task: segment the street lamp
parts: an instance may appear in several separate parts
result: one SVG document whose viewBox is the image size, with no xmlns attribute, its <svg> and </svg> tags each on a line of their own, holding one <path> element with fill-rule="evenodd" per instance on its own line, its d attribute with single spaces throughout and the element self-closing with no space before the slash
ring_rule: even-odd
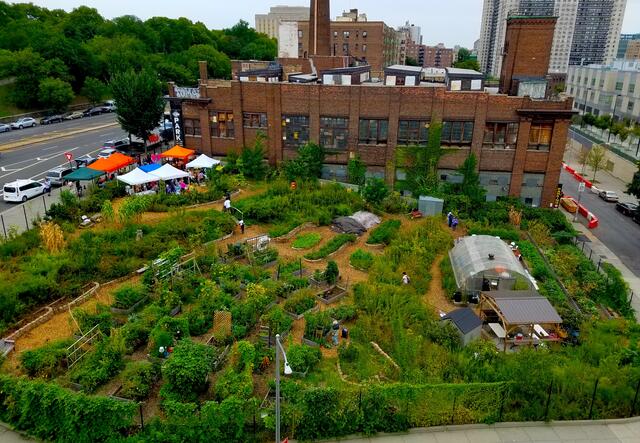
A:
<svg viewBox="0 0 640 443">
<path fill-rule="evenodd" d="M 275 370 L 276 374 L 276 404 L 275 408 L 276 420 L 276 443 L 280 443 L 280 387 L 280 351 L 284 359 L 284 375 L 291 375 L 293 371 L 289 365 L 286 354 L 280 342 L 280 335 L 276 334 L 275 338 L 276 344 L 275 354 L 276 368 Z"/>
</svg>

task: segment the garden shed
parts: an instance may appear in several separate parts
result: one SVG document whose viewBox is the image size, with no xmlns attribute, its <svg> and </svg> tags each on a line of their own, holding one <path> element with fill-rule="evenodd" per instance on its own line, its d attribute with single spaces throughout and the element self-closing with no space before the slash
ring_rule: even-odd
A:
<svg viewBox="0 0 640 443">
<path fill-rule="evenodd" d="M 482 321 L 471 308 L 460 308 L 449 313 L 442 318 L 442 322 L 450 322 L 458 330 L 463 346 L 465 346 L 473 340 L 480 338 L 482 327 Z"/>
<path fill-rule="evenodd" d="M 457 243 L 449 253 L 452 268 L 458 290 L 465 294 L 477 294 L 481 291 L 510 290 L 515 289 L 517 280 L 523 289 L 532 289 L 532 283 L 527 273 L 509 245 L 498 237 L 483 235 L 474 235 L 458 239 Z"/>
</svg>

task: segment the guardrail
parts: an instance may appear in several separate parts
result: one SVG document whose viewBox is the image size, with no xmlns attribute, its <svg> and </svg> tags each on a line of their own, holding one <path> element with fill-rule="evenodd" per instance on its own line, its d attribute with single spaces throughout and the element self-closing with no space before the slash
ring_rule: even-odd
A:
<svg viewBox="0 0 640 443">
<path fill-rule="evenodd" d="M 34 111 L 26 113 L 13 115 L 10 116 L 0 117 L 0 123 L 8 123 L 16 121 L 20 118 L 27 117 L 40 118 L 45 116 L 54 114 L 55 112 L 50 109 L 46 110 L 42 110 Z M 86 109 L 92 106 L 90 103 L 80 103 L 82 104 L 71 105 L 67 107 L 67 112 L 69 112 Z"/>
</svg>

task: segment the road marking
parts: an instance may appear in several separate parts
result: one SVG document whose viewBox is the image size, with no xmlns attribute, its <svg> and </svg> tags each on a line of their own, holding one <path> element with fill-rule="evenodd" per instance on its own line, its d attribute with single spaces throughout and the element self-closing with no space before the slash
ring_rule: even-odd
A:
<svg viewBox="0 0 640 443">
<path fill-rule="evenodd" d="M 45 151 L 57 148 L 60 146 L 56 145 L 55 146 L 47 147 L 48 148 L 44 148 L 41 150 Z"/>
</svg>

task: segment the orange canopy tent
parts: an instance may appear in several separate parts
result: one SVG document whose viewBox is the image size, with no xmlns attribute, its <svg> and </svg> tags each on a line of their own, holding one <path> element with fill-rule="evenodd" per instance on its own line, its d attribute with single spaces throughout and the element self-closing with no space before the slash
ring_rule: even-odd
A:
<svg viewBox="0 0 640 443">
<path fill-rule="evenodd" d="M 96 161 L 88 166 L 90 168 L 95 170 L 102 171 L 107 173 L 111 173 L 129 165 L 134 163 L 136 161 L 130 157 L 120 153 L 116 152 L 111 155 L 107 158 L 101 158 Z"/>
<path fill-rule="evenodd" d="M 162 153 L 161 156 L 163 158 L 176 158 L 182 160 L 186 162 L 190 156 L 195 155 L 195 151 L 188 149 L 182 147 L 177 145 L 172 148 Z"/>
</svg>

